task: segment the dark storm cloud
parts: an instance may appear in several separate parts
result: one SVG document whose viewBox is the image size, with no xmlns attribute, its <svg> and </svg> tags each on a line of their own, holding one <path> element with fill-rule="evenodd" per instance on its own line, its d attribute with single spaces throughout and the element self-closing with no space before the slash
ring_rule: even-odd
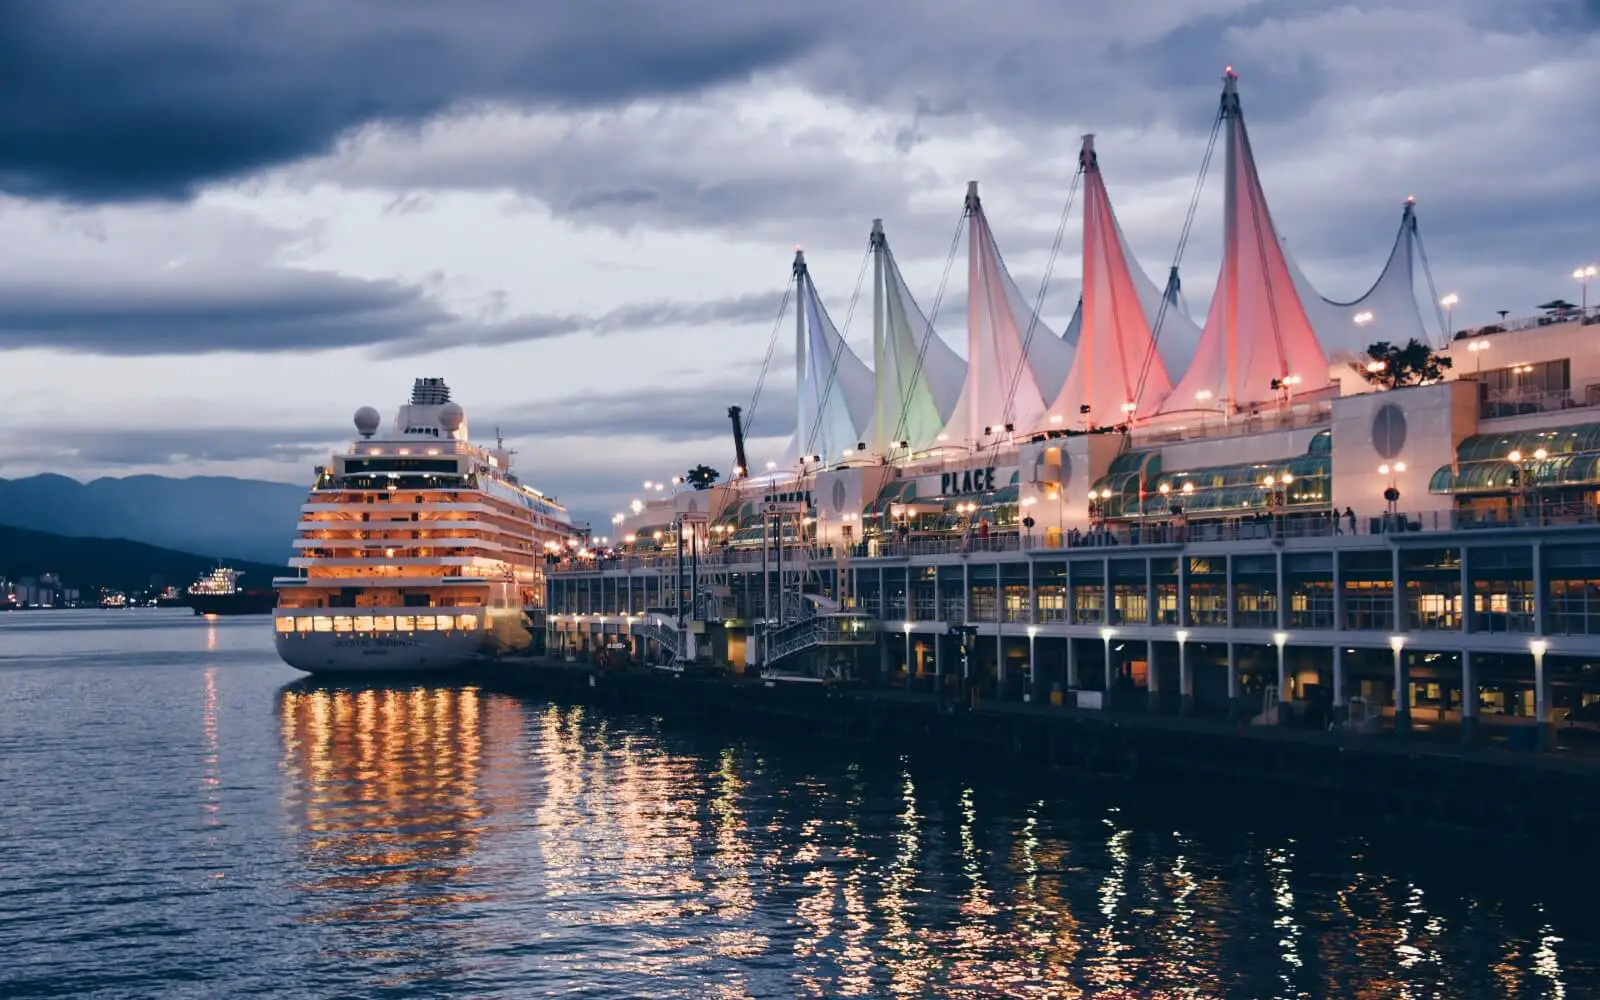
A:
<svg viewBox="0 0 1600 1000">
<path fill-rule="evenodd" d="M 536 407 L 506 416 L 500 423 L 508 434 L 523 438 L 584 438 L 608 440 L 630 438 L 679 443 L 732 436 L 727 407 L 737 405 L 743 409 L 749 437 L 774 437 L 787 434 L 794 424 L 796 403 L 789 369 L 781 376 L 769 378 L 752 410 L 754 379 L 712 378 L 690 373 L 653 377 L 650 387 L 641 387 L 630 377 L 628 387 L 564 395 L 540 402 Z"/>
<path fill-rule="evenodd" d="M 0 284 L 0 349 L 36 347 L 124 356 L 225 352 L 266 352 L 320 350 L 376 344 L 455 321 L 416 289 L 391 282 L 354 280 L 316 272 L 280 271 L 251 275 L 248 280 L 188 276 L 151 283 Z"/>
<path fill-rule="evenodd" d="M 229 352 L 299 352 L 375 346 L 386 357 L 463 346 L 501 345 L 588 333 L 606 335 L 647 331 L 672 326 L 771 324 L 780 298 L 771 293 L 697 302 L 630 303 L 599 314 L 527 315 L 488 320 L 464 319 L 446 311 L 416 287 L 388 281 L 368 281 L 309 271 L 268 270 L 227 277 L 186 276 L 179 269 L 155 283 L 0 284 L 0 349 L 43 348 L 118 356 L 183 355 Z"/>
<path fill-rule="evenodd" d="M 519 5 L 483 0 L 342 0 L 273 0 L 220 4 L 205 0 L 142 0 L 135 4 L 65 0 L 8 0 L 0 10 L 0 186 L 17 193 L 91 200 L 186 196 L 199 184 L 316 154 L 350 127 L 373 121 L 416 122 L 467 101 L 514 101 L 564 107 L 602 105 L 644 95 L 679 93 L 738 78 L 789 59 L 814 42 L 822 23 L 792 5 L 729 5 L 716 0 L 679 0 L 671 5 L 635 0 L 569 0 Z"/>
</svg>

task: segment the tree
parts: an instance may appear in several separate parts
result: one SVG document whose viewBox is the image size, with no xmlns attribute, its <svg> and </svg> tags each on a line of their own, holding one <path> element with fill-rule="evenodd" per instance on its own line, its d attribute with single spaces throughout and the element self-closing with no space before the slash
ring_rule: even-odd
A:
<svg viewBox="0 0 1600 1000">
<path fill-rule="evenodd" d="M 1371 344 L 1367 350 L 1369 362 L 1361 374 L 1370 383 L 1388 388 L 1426 384 L 1443 380 L 1445 371 L 1453 366 L 1452 358 L 1439 356 L 1427 345 L 1411 338 L 1404 346 L 1396 346 L 1385 340 Z"/>
<path fill-rule="evenodd" d="M 685 477 L 685 481 L 691 485 L 695 490 L 707 490 L 720 478 L 720 472 L 706 465 L 702 464 L 689 470 Z"/>
</svg>

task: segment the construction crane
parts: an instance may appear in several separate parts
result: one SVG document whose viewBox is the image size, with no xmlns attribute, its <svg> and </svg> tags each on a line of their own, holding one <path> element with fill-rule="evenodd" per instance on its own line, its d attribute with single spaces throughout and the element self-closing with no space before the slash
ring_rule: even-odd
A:
<svg viewBox="0 0 1600 1000">
<path fill-rule="evenodd" d="M 732 424 L 735 453 L 735 467 L 729 479 L 739 479 L 748 475 L 748 467 L 746 457 L 744 437 L 744 430 L 742 422 L 742 408 L 736 405 L 729 407 L 727 412 Z"/>
</svg>

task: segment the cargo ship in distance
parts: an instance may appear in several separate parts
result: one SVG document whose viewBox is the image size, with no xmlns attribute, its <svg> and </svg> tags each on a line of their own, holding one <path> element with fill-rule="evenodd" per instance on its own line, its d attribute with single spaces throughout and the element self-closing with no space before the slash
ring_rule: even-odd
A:
<svg viewBox="0 0 1600 1000">
<path fill-rule="evenodd" d="M 192 608 L 196 615 L 256 615 L 270 613 L 277 598 L 274 590 L 266 588 L 249 589 L 240 586 L 239 582 L 244 574 L 240 571 L 224 566 L 218 566 L 200 578 L 186 589 L 183 603 Z"/>
<path fill-rule="evenodd" d="M 382 673 L 455 670 L 487 657 L 528 650 L 544 630 L 545 564 L 555 550 L 578 545 L 578 535 L 566 510 L 553 499 L 520 482 L 511 469 L 513 453 L 497 438 L 494 448 L 479 447 L 468 438 L 467 414 L 441 378 L 420 378 L 386 434 L 379 434 L 380 414 L 363 405 L 353 416 L 359 439 L 317 474 L 302 512 L 291 564 L 301 575 L 273 580 L 278 596 L 274 627 L 276 649 L 287 664 L 309 673 Z"/>
</svg>

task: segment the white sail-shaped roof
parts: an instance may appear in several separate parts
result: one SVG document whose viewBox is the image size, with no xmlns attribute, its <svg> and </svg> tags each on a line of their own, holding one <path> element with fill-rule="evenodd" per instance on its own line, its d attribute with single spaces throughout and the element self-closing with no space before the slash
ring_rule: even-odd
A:
<svg viewBox="0 0 1600 1000">
<path fill-rule="evenodd" d="M 1165 411 L 1249 405 L 1279 398 L 1274 381 L 1290 378 L 1298 380 L 1300 391 L 1319 389 L 1328 382 L 1329 366 L 1284 254 L 1263 193 L 1237 95 L 1237 78 L 1230 69 L 1225 78 L 1222 109 L 1226 131 L 1225 242 L 1222 269 L 1193 361 L 1166 401 Z"/>
<path fill-rule="evenodd" d="M 874 364 L 876 396 L 868 440 L 879 454 L 889 454 L 903 440 L 911 452 L 927 449 L 935 443 L 958 402 L 966 375 L 966 362 L 938 335 L 910 292 L 882 230 L 881 220 L 875 220 L 871 241 L 875 252 L 875 351 Z"/>
<path fill-rule="evenodd" d="M 1408 199 L 1404 207 L 1400 228 L 1382 272 L 1372 286 L 1360 297 L 1350 302 L 1338 302 L 1324 298 L 1300 269 L 1286 247 L 1284 254 L 1298 292 L 1325 351 L 1333 361 L 1358 362 L 1365 358 L 1368 347 L 1378 340 L 1403 345 L 1413 338 L 1427 344 L 1430 338 L 1417 301 L 1414 280 L 1416 225 L 1413 200 Z"/>
<path fill-rule="evenodd" d="M 873 398 L 873 373 L 841 337 L 823 305 L 802 256 L 798 251 L 794 265 L 799 303 L 797 320 L 798 410 L 797 439 L 802 455 L 820 455 L 825 463 L 841 460 L 844 451 L 856 448 L 869 421 Z"/>
<path fill-rule="evenodd" d="M 1084 182 L 1081 328 L 1071 372 L 1050 408 L 1053 424 L 1057 417 L 1068 426 L 1110 426 L 1154 413 L 1172 388 L 1164 361 L 1155 345 L 1138 278 L 1142 274 L 1123 240 L 1099 169 L 1092 136 L 1085 136 L 1080 158 Z"/>
<path fill-rule="evenodd" d="M 979 199 L 976 182 L 970 182 L 967 195 L 968 231 L 968 352 L 966 376 L 960 396 L 944 431 L 952 439 L 977 443 L 985 440 L 985 429 L 1010 423 L 1020 428 L 1036 426 L 1045 412 L 1046 396 L 1053 398 L 1071 367 L 1072 346 L 1040 322 L 1006 270 Z"/>
</svg>

